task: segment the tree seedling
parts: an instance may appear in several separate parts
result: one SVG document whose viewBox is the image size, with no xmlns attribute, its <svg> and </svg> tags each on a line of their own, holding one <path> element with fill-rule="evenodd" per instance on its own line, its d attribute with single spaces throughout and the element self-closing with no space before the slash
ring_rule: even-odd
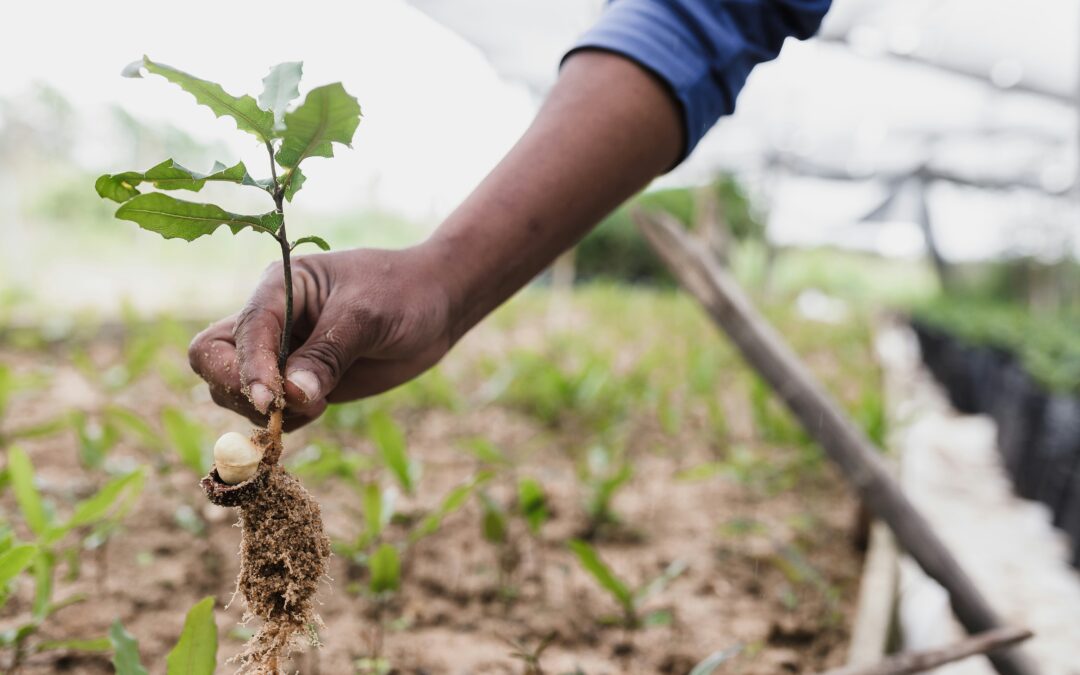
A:
<svg viewBox="0 0 1080 675">
<path fill-rule="evenodd" d="M 644 605 L 652 598 L 660 593 L 687 569 L 686 561 L 678 560 L 673 562 L 659 575 L 640 587 L 632 589 L 628 583 L 618 577 L 614 572 L 601 558 L 593 547 L 581 540 L 572 540 L 569 545 L 582 566 L 619 605 L 623 614 L 618 622 L 627 628 L 638 628 L 642 626 L 670 622 L 670 615 L 666 612 L 657 610 L 642 617 L 641 612 Z"/>
<path fill-rule="evenodd" d="M 272 68 L 263 81 L 264 89 L 258 100 L 249 95 L 233 96 L 217 85 L 145 57 L 124 69 L 124 76 L 141 77 L 143 72 L 159 75 L 194 96 L 196 102 L 209 108 L 217 117 L 231 117 L 239 130 L 252 135 L 268 152 L 270 178 L 254 178 L 242 161 L 228 166 L 218 162 L 208 173 L 195 172 L 168 158 L 147 170 L 103 175 L 94 183 L 99 196 L 122 204 L 114 215 L 164 237 L 191 241 L 216 232 L 223 224 L 235 234 L 247 229 L 273 238 L 280 248 L 284 290 L 283 325 L 277 351 L 279 376 L 283 375 L 293 332 L 293 291 L 291 253 L 306 242 L 328 250 L 326 242 L 315 235 L 289 240 L 284 213 L 285 202 L 291 202 L 306 180 L 299 166 L 310 157 L 333 157 L 333 144 L 350 146 L 361 115 L 360 105 L 339 83 L 313 88 L 299 105 L 290 107 L 299 94 L 302 63 L 284 63 Z M 262 453 L 258 470 L 250 478 L 232 486 L 214 468 L 201 484 L 213 503 L 239 508 L 242 531 L 241 568 L 237 586 L 246 601 L 249 614 L 264 620 L 240 658 L 241 670 L 272 673 L 281 672 L 281 662 L 317 622 L 312 599 L 326 569 L 330 548 L 318 506 L 299 482 L 281 467 L 283 399 L 274 402 L 266 429 L 256 429 L 249 440 Z M 272 199 L 273 210 L 258 214 L 237 214 L 213 204 L 176 199 L 165 191 L 184 190 L 198 192 L 209 183 L 230 183 L 263 191 Z M 147 186 L 159 191 L 141 192 Z"/>
</svg>

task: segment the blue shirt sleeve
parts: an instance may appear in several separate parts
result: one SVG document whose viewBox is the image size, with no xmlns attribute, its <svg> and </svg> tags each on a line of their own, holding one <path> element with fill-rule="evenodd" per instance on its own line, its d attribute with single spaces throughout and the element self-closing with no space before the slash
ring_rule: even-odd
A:
<svg viewBox="0 0 1080 675">
<path fill-rule="evenodd" d="M 598 49 L 623 55 L 650 71 L 666 84 L 681 107 L 685 128 L 685 145 L 679 161 L 685 158 L 720 117 L 734 111 L 736 98 L 753 66 L 776 57 L 788 35 L 804 40 L 815 34 L 831 0 L 613 0 L 597 23 L 575 45 L 566 56 L 583 49 Z"/>
</svg>

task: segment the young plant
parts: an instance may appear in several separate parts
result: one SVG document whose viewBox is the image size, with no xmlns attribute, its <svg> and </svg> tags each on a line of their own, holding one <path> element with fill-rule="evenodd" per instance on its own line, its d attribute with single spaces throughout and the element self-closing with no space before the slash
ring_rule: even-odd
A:
<svg viewBox="0 0 1080 675">
<path fill-rule="evenodd" d="M 597 582 L 606 591 L 616 600 L 622 611 L 621 624 L 627 628 L 638 628 L 644 625 L 666 623 L 670 621 L 670 615 L 662 610 L 649 613 L 643 617 L 640 612 L 646 602 L 660 593 L 686 570 L 687 566 L 684 560 L 675 560 L 659 575 L 640 587 L 632 589 L 628 583 L 618 577 L 614 572 L 601 558 L 593 547 L 581 540 L 572 540 L 569 544 L 582 566 Z"/>
<path fill-rule="evenodd" d="M 249 95 L 233 96 L 217 85 L 145 57 L 124 69 L 125 76 L 141 77 L 143 71 L 163 77 L 190 94 L 218 117 L 229 117 L 267 150 L 270 178 L 254 178 L 242 161 L 229 166 L 218 163 L 207 173 L 193 171 L 168 158 L 147 170 L 103 175 L 94 184 L 99 196 L 122 204 L 115 214 L 163 237 L 191 241 L 213 233 L 224 224 L 235 234 L 247 229 L 274 238 L 281 252 L 284 292 L 284 323 L 277 351 L 277 365 L 281 377 L 290 351 L 293 326 L 293 293 L 291 253 L 306 242 L 328 250 L 326 242 L 315 235 L 289 240 L 284 213 L 285 202 L 291 202 L 306 180 L 299 166 L 310 157 L 333 157 L 333 144 L 350 146 L 361 115 L 360 105 L 339 83 L 313 88 L 299 105 L 289 108 L 299 94 L 302 63 L 280 63 L 263 80 L 264 89 L 258 100 Z M 249 442 L 262 458 L 255 475 L 235 485 L 225 483 L 215 469 L 201 482 L 212 503 L 239 508 L 242 531 L 239 588 L 251 613 L 264 621 L 259 631 L 253 636 L 241 658 L 241 668 L 276 673 L 281 669 L 280 662 L 317 621 L 312 598 L 327 568 L 330 546 L 323 527 L 319 507 L 299 482 L 280 466 L 284 401 L 275 400 L 266 429 L 255 429 Z M 200 191 L 209 183 L 230 183 L 264 191 L 272 201 L 273 210 L 258 214 L 236 214 L 215 205 L 178 199 L 162 191 Z M 148 185 L 159 191 L 141 192 Z"/>
<path fill-rule="evenodd" d="M 521 641 L 510 638 L 502 638 L 512 649 L 511 656 L 521 661 L 525 667 L 524 675 L 545 675 L 540 661 L 544 651 L 553 644 L 558 633 L 552 632 L 545 637 L 534 647 L 530 648 Z"/>
<path fill-rule="evenodd" d="M 7 586 L 29 566 L 34 579 L 35 591 L 29 617 L 13 629 L 0 634 L 0 650 L 10 650 L 8 664 L 13 671 L 18 669 L 30 653 L 58 649 L 73 649 L 97 651 L 107 648 L 107 643 L 99 639 L 32 642 L 34 637 L 45 622 L 60 609 L 85 600 L 83 595 L 74 595 L 59 601 L 53 600 L 53 587 L 58 562 L 64 557 L 77 566 L 79 549 L 95 543 L 99 545 L 115 530 L 119 522 L 129 512 L 143 487 L 145 476 L 142 468 L 112 479 L 94 494 L 75 504 L 70 516 L 61 520 L 46 502 L 37 488 L 34 469 L 31 460 L 21 448 L 13 447 L 7 453 L 7 475 L 23 520 L 34 538 L 31 542 L 18 543 L 7 528 L 0 537 L 0 599 L 7 600 Z M 72 532 L 79 534 L 77 547 L 67 548 L 62 545 Z"/>
<path fill-rule="evenodd" d="M 633 466 L 623 458 L 618 457 L 616 452 L 607 445 L 596 445 L 588 451 L 580 473 L 586 489 L 585 511 L 588 518 L 588 527 L 584 538 L 591 539 L 598 535 L 603 529 L 618 524 L 622 522 L 613 509 L 613 502 L 619 490 L 625 486 L 633 476 Z"/>
<path fill-rule="evenodd" d="M 166 675 L 213 675 L 216 667 L 218 641 L 216 624 L 213 611 L 214 597 L 206 597 L 194 605 L 188 612 L 178 641 L 166 658 Z M 117 675 L 148 675 L 141 661 L 138 648 L 138 642 L 117 619 L 109 629 L 108 641 L 113 651 L 113 664 Z"/>
</svg>

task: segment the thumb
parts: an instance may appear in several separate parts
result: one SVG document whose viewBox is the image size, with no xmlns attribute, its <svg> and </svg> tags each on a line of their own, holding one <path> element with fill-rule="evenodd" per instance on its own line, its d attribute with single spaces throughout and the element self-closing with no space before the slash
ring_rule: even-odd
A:
<svg viewBox="0 0 1080 675">
<path fill-rule="evenodd" d="M 285 388 L 286 400 L 290 405 L 305 407 L 325 399 L 338 385 L 343 375 L 356 360 L 359 343 L 359 332 L 356 323 L 342 320 L 332 312 L 324 312 L 308 339 L 288 358 L 285 371 L 286 384 Z"/>
</svg>

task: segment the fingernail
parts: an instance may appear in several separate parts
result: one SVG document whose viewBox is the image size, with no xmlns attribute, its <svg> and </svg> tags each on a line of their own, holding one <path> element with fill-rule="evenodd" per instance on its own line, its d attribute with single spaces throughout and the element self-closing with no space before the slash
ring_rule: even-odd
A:
<svg viewBox="0 0 1080 675">
<path fill-rule="evenodd" d="M 260 383 L 257 383 L 251 386 L 250 393 L 251 400 L 256 409 L 261 413 L 266 414 L 270 406 L 274 399 L 274 395 L 268 387 Z"/>
<path fill-rule="evenodd" d="M 305 397 L 305 402 L 310 402 L 318 399 L 320 392 L 320 384 L 318 379 L 313 372 L 305 370 L 294 370 L 287 375 L 287 380 L 301 390 Z"/>
</svg>

